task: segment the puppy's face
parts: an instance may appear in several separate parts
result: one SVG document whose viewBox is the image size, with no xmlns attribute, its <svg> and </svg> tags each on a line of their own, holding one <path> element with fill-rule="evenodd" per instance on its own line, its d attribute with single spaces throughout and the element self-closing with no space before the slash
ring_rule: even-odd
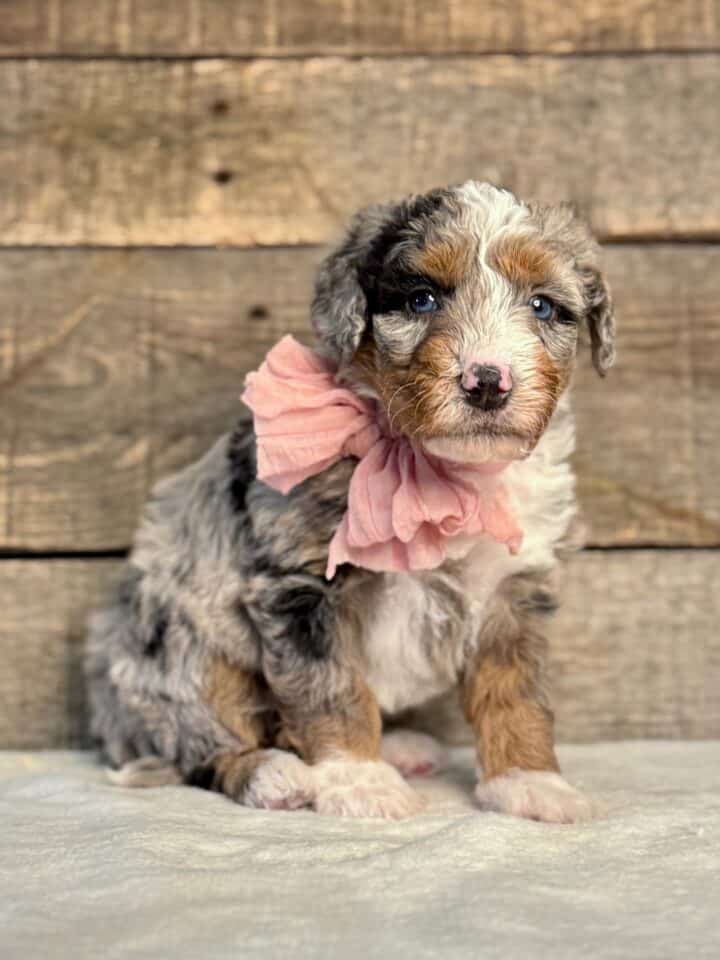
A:
<svg viewBox="0 0 720 960">
<path fill-rule="evenodd" d="M 393 430 L 412 438 L 433 453 L 463 460 L 512 459 L 527 456 L 538 442 L 572 373 L 580 324 L 589 324 L 595 365 L 602 374 L 613 362 L 613 319 L 609 292 L 596 266 L 597 249 L 587 230 L 566 207 L 542 208 L 520 203 L 511 193 L 471 181 L 463 186 L 435 192 L 389 207 L 371 208 L 357 216 L 343 245 L 326 260 L 319 275 L 313 310 L 315 328 L 341 367 L 342 375 L 364 394 L 378 399 Z"/>
</svg>

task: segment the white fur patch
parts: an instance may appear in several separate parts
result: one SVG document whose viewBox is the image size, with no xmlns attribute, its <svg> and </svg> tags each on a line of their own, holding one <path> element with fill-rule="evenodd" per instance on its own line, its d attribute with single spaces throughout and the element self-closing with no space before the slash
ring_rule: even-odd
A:
<svg viewBox="0 0 720 960">
<path fill-rule="evenodd" d="M 251 807 L 275 810 L 291 810 L 310 805 L 314 796 L 313 774 L 311 768 L 294 754 L 281 750 L 269 750 L 267 759 L 259 765 L 252 775 L 243 795 L 242 802 Z"/>
<path fill-rule="evenodd" d="M 470 179 L 456 189 L 455 194 L 462 205 L 461 222 L 475 236 L 487 242 L 496 240 L 499 234 L 508 230 L 520 231 L 528 225 L 529 213 L 527 206 L 519 201 L 510 191 L 496 187 L 491 184 Z"/>
<path fill-rule="evenodd" d="M 462 664 L 462 650 L 459 644 L 448 644 L 440 657 L 431 658 L 426 638 L 431 634 L 447 634 L 449 630 L 448 612 L 435 592 L 428 588 L 422 577 L 409 573 L 387 574 L 383 591 L 364 628 L 364 648 L 368 681 L 383 711 L 391 715 L 428 700 L 444 692 L 455 683 Z"/>
<path fill-rule="evenodd" d="M 405 777 L 433 775 L 443 770 L 447 765 L 448 756 L 446 748 L 436 739 L 426 734 L 409 730 L 398 729 L 383 735 L 381 745 L 381 755 L 384 761 L 392 765 Z"/>
<path fill-rule="evenodd" d="M 549 771 L 525 771 L 514 769 L 503 775 L 478 784 L 475 795 L 481 809 L 508 814 L 548 823 L 576 823 L 590 820 L 593 815 L 593 805 L 589 798 L 573 787 L 559 774 Z"/>
<path fill-rule="evenodd" d="M 356 761 L 345 759 L 334 759 L 321 762 L 312 768 L 314 773 L 316 794 L 314 806 L 317 812 L 324 815 L 354 817 L 366 817 L 392 819 L 401 819 L 420 812 L 424 804 L 422 798 L 409 786 L 392 766 L 382 761 Z"/>
<path fill-rule="evenodd" d="M 385 574 L 385 585 L 365 623 L 363 642 L 368 681 L 383 711 L 390 715 L 423 703 L 455 686 L 460 670 L 480 630 L 490 599 L 504 578 L 530 570 L 551 569 L 555 562 L 555 548 L 565 535 L 576 512 L 574 492 L 575 481 L 568 460 L 574 445 L 574 426 L 567 395 L 562 397 L 549 427 L 528 459 L 510 464 L 502 476 L 524 535 L 520 553 L 511 556 L 506 547 L 488 538 L 457 537 L 448 544 L 448 558 L 465 561 L 456 574 L 433 571 L 432 576 L 445 578 L 469 599 L 469 613 L 460 631 L 454 627 L 448 610 L 423 573 Z"/>
</svg>

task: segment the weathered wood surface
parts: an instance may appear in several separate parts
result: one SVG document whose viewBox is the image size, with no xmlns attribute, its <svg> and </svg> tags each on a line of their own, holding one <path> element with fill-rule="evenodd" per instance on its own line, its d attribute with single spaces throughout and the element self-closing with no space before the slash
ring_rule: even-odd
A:
<svg viewBox="0 0 720 960">
<path fill-rule="evenodd" d="M 0 482 L 0 547 L 35 550 L 100 550 L 126 547 L 152 482 L 201 454 L 241 409 L 238 398 L 244 373 L 258 364 L 266 349 L 287 331 L 307 337 L 312 272 L 322 253 L 318 249 L 261 250 L 7 251 L 0 253 Z M 620 334 L 618 365 L 603 382 L 593 374 L 585 350 L 577 383 L 579 488 L 593 545 L 720 545 L 720 417 L 720 248 L 711 245 L 607 248 L 604 260 L 616 294 Z"/>
<path fill-rule="evenodd" d="M 596 552 L 576 558 L 571 565 L 557 628 L 552 634 L 552 675 L 560 740 L 621 739 L 635 737 L 720 737 L 720 551 L 670 551 Z"/>
<path fill-rule="evenodd" d="M 521 4 L 498 1 L 456 0 L 452 3 L 439 3 L 435 0 L 405 0 L 395 3 L 384 0 L 279 0 L 270 4 L 253 0 L 147 0 L 137 3 L 114 0 L 6 0 L 0 4 L 0 54 L 251 55 L 281 55 L 314 53 L 505 52 L 625 51 L 707 49 L 718 46 L 720 7 L 718 0 L 649 0 L 526 0 Z"/>
<path fill-rule="evenodd" d="M 222 61 L 0 61 L 0 224 L 1 244 L 240 245 L 326 242 L 358 205 L 472 177 L 501 182 L 527 197 L 576 200 L 603 237 L 679 236 L 718 237 L 720 227 L 720 130 L 717 106 L 719 56 L 658 56 L 642 57 L 488 57 Z"/>
<path fill-rule="evenodd" d="M 596 545 L 720 544 L 720 422 L 714 411 L 720 410 L 720 246 L 608 248 L 605 257 L 607 272 L 616 295 L 619 335 L 617 365 L 603 382 L 598 381 L 586 363 L 577 380 L 578 454 L 579 493 L 590 529 L 590 541 Z"/>
<path fill-rule="evenodd" d="M 63 250 L 42 252 L 6 251 L 0 258 L 0 289 L 5 309 L 1 319 L 2 401 L 0 408 L 0 515 L 4 529 L 0 541 L 5 546 L 66 550 L 126 547 L 138 513 L 154 480 L 199 455 L 238 416 L 244 371 L 258 364 L 268 346 L 289 330 L 306 330 L 310 268 L 317 255 L 306 251 L 146 251 L 122 252 Z"/>
<path fill-rule="evenodd" d="M 86 736 L 85 696 L 82 661 L 86 619 L 91 608 L 99 603 L 119 566 L 117 561 L 77 561 L 60 562 L 8 561 L 0 562 L 0 593 L 4 613 L 0 622 L 0 648 L 2 655 L 0 670 L 0 747 L 47 748 L 82 744 Z"/>
<path fill-rule="evenodd" d="M 558 734 L 561 740 L 590 740 L 635 737 L 719 737 L 720 731 L 720 553 L 711 551 L 634 552 L 631 562 L 623 552 L 606 551 L 580 555 L 571 561 L 564 606 L 551 628 L 552 670 Z M 0 565 L 0 592 L 4 607 L 0 630 L 0 746 L 22 748 L 76 745 L 84 743 L 85 718 L 84 695 L 80 666 L 86 612 L 100 601 L 119 564 L 115 561 L 6 561 Z"/>
</svg>

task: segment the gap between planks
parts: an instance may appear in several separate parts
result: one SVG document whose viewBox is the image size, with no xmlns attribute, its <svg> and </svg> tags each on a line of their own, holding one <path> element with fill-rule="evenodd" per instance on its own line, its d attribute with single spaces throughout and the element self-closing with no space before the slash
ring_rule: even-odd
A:
<svg viewBox="0 0 720 960">
<path fill-rule="evenodd" d="M 116 559 L 123 560 L 129 558 L 131 547 L 90 550 L 71 551 L 63 550 L 45 550 L 39 551 L 15 549 L 0 549 L 0 563 L 7 561 L 78 561 Z M 577 553 L 633 553 L 653 551 L 661 553 L 693 552 L 698 553 L 716 553 L 720 555 L 720 546 L 657 543 L 649 542 L 638 542 L 631 544 L 605 545 L 590 544 L 580 549 Z"/>
<path fill-rule="evenodd" d="M 373 60 L 400 60 L 410 58 L 421 58 L 438 62 L 472 58 L 488 60 L 502 58 L 528 59 L 539 58 L 556 60 L 613 58 L 618 59 L 645 59 L 657 56 L 681 58 L 712 56 L 720 54 L 720 46 L 677 48 L 658 46 L 652 49 L 640 50 L 631 50 L 620 48 L 598 50 L 532 51 L 517 49 L 490 51 L 479 51 L 472 48 L 454 50 L 450 52 L 435 52 L 421 48 L 406 48 L 401 51 L 350 53 L 330 47 L 321 51 L 305 53 L 289 53 L 285 54 L 256 52 L 244 54 L 235 54 L 207 51 L 197 54 L 142 54 L 52 53 L 0 54 L 0 62 L 22 62 L 31 61 L 79 63 L 98 62 L 129 62 L 133 63 L 222 61 L 244 63 L 260 60 L 302 62 L 325 59 L 342 59 L 348 61 Z"/>
<path fill-rule="evenodd" d="M 0 253 L 11 252 L 59 252 L 69 250 L 88 253 L 101 252 L 115 253 L 153 251 L 176 252 L 253 251 L 282 252 L 307 251 L 323 251 L 332 244 L 309 242 L 256 244 L 249 246 L 223 243 L 211 244 L 186 244 L 182 243 L 160 244 L 141 243 L 137 244 L 69 243 L 47 244 L 3 244 L 0 239 Z M 604 248 L 642 247 L 653 248 L 680 246 L 703 246 L 712 247 L 720 245 L 720 227 L 719 230 L 703 233 L 615 235 L 607 236 L 598 233 L 594 236 Z"/>
</svg>

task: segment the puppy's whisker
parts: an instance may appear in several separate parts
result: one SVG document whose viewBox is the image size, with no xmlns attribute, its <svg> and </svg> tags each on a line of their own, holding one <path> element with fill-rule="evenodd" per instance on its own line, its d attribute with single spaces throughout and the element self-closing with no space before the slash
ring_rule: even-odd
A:
<svg viewBox="0 0 720 960">
<path fill-rule="evenodd" d="M 393 412 L 392 405 L 394 399 L 405 388 L 416 386 L 418 385 L 417 376 L 413 380 L 409 381 L 404 384 L 394 392 L 387 406 L 389 417 L 389 424 L 391 431 L 394 429 L 394 425 L 396 418 L 408 408 L 408 406 L 412 404 L 412 400 L 398 411 Z"/>
<path fill-rule="evenodd" d="M 406 410 L 410 409 L 414 405 L 412 400 L 406 404 L 394 413 L 390 421 L 390 429 L 394 431 L 396 422 Z M 400 432 L 403 432 L 402 425 L 399 426 Z"/>
<path fill-rule="evenodd" d="M 412 400 L 398 411 L 396 416 L 399 416 L 412 406 L 413 408 L 413 420 L 417 421 L 417 416 L 420 405 L 432 397 L 432 393 L 431 388 L 427 387 L 421 390 L 417 398 L 413 402 Z M 415 437 L 419 431 L 416 425 L 411 424 L 409 432 L 405 431 L 410 437 Z"/>
<path fill-rule="evenodd" d="M 395 399 L 403 390 L 413 386 L 415 384 L 415 380 L 404 383 L 398 389 L 394 391 L 387 404 L 387 408 L 392 418 L 392 406 Z"/>
</svg>

